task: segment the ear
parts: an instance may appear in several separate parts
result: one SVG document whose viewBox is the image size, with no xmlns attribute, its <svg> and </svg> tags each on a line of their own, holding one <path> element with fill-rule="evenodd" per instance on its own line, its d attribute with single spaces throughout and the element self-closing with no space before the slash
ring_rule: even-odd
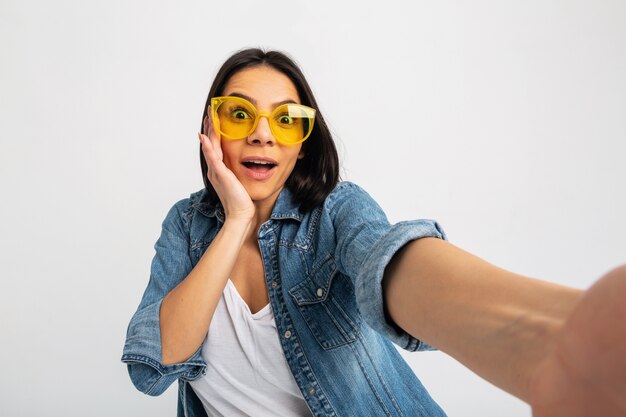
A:
<svg viewBox="0 0 626 417">
<path fill-rule="evenodd" d="M 302 159 L 305 155 L 304 151 L 301 149 L 298 155 L 297 159 Z"/>
</svg>

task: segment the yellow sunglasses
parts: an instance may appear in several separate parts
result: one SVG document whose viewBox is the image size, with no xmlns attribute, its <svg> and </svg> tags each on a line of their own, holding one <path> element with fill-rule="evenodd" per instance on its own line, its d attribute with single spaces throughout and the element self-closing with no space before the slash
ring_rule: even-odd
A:
<svg viewBox="0 0 626 417">
<path fill-rule="evenodd" d="M 310 135 L 313 129 L 316 110 L 301 104 L 289 103 L 276 107 L 271 113 L 258 111 L 254 105 L 243 98 L 231 96 L 211 98 L 212 118 L 215 126 L 219 126 L 219 132 L 223 137 L 233 140 L 244 139 L 254 132 L 261 117 L 267 117 L 271 132 L 278 142 L 285 145 L 294 145 L 305 141 Z"/>
</svg>

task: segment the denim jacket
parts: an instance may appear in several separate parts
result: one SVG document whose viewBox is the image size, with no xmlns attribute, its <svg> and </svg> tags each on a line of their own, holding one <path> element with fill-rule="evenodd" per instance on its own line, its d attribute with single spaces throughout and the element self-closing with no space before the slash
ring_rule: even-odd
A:
<svg viewBox="0 0 626 417">
<path fill-rule="evenodd" d="M 322 206 L 303 214 L 286 187 L 281 191 L 270 217 L 259 229 L 258 239 L 270 301 L 285 358 L 310 409 L 315 416 L 445 416 L 390 342 L 410 351 L 430 348 L 385 320 L 381 283 L 385 267 L 396 252 L 409 241 L 423 237 L 446 238 L 437 223 L 427 220 L 409 221 L 391 225 L 382 210 L 368 194 L 353 183 L 342 182 L 332 191 Z M 224 209 L 206 202 L 206 191 L 202 190 L 175 204 L 163 222 L 161 235 L 156 244 L 150 279 L 140 304 L 129 325 L 122 359 L 127 365 L 131 380 L 140 391 L 150 395 L 159 395 L 177 379 L 179 384 L 178 416 L 206 416 L 204 409 L 188 382 L 202 376 L 206 366 L 201 355 L 201 348 L 187 360 L 179 364 L 163 365 L 161 359 L 159 309 L 164 296 L 187 276 L 215 237 L 224 222 Z"/>
</svg>

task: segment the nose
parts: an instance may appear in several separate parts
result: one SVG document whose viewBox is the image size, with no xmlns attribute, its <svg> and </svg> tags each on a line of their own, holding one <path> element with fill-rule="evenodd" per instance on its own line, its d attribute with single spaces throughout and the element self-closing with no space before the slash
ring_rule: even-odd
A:
<svg viewBox="0 0 626 417">
<path fill-rule="evenodd" d="M 254 145 L 274 145 L 276 141 L 270 129 L 269 120 L 266 116 L 259 117 L 259 119 L 256 128 L 248 137 L 247 140 L 249 144 Z"/>
</svg>

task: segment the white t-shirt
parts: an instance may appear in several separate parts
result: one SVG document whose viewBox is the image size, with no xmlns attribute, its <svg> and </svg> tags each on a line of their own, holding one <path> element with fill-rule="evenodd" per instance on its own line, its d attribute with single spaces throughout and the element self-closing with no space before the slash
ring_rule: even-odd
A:
<svg viewBox="0 0 626 417">
<path fill-rule="evenodd" d="M 233 284 L 229 279 L 214 313 L 202 351 L 203 358 L 207 365 L 206 374 L 200 378 L 191 382 L 191 386 L 202 402 L 208 415 L 229 417 L 234 416 L 264 416 L 299 417 L 312 415 L 296 383 L 284 357 L 270 303 L 253 315 Z"/>
</svg>

